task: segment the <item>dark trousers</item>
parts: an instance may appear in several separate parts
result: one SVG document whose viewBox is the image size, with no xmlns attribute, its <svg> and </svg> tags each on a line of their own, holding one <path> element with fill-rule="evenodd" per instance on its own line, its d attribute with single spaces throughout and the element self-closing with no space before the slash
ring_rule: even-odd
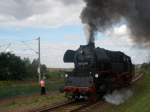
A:
<svg viewBox="0 0 150 112">
<path fill-rule="evenodd" d="M 46 94 L 46 90 L 45 87 L 41 87 L 41 95 L 45 95 Z"/>
</svg>

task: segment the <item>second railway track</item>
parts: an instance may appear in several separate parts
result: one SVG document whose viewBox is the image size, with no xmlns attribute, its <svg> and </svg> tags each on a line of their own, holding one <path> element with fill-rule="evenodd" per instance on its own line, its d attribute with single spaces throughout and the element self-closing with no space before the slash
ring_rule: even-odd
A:
<svg viewBox="0 0 150 112">
<path fill-rule="evenodd" d="M 134 78 L 133 78 L 131 83 L 134 83 L 143 77 L 144 74 L 141 74 L 134 76 Z"/>
</svg>

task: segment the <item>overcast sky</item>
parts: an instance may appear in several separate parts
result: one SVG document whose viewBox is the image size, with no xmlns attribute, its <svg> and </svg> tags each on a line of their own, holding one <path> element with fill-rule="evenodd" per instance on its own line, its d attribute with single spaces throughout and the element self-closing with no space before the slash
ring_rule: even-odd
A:
<svg viewBox="0 0 150 112">
<path fill-rule="evenodd" d="M 82 10 L 85 5 L 82 0 L 0 0 L 0 51 L 10 51 L 22 57 L 29 57 L 30 59 L 37 58 L 36 50 L 37 52 L 38 44 L 36 38 L 40 36 L 41 40 L 42 63 L 46 64 L 49 67 L 61 68 L 66 67 L 73 67 L 73 65 L 63 63 L 63 56 L 64 52 L 68 49 L 77 49 L 80 44 L 86 44 L 86 39 L 84 35 L 84 31 L 83 26 L 80 19 L 80 14 Z M 104 33 L 99 33 L 96 37 L 96 46 L 104 47 L 104 48 L 112 50 L 120 50 L 132 57 L 134 63 L 140 63 L 144 62 L 148 60 L 148 49 L 143 49 L 136 46 L 129 37 L 129 32 L 127 27 L 125 24 L 121 24 L 108 31 Z M 6 48 L 9 46 L 8 50 Z"/>
</svg>

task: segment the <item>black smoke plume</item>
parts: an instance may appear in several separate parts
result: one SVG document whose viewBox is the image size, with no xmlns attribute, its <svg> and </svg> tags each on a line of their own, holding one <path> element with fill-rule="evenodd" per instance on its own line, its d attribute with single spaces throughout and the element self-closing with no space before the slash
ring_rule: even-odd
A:
<svg viewBox="0 0 150 112">
<path fill-rule="evenodd" d="M 89 25 L 91 30 L 89 30 L 91 35 L 91 38 L 90 36 L 89 42 L 91 42 L 90 40 L 94 40 L 95 39 L 91 39 L 92 38 L 94 38 L 94 35 L 96 31 L 102 32 L 106 30 L 117 23 L 118 23 L 122 20 L 120 19 L 124 19 L 127 21 L 127 25 L 130 30 L 131 34 L 131 37 L 136 43 L 141 44 L 149 44 L 150 42 L 150 0 L 83 0 L 86 2 L 86 6 L 83 10 L 81 14 L 81 18 L 83 23 Z"/>
</svg>

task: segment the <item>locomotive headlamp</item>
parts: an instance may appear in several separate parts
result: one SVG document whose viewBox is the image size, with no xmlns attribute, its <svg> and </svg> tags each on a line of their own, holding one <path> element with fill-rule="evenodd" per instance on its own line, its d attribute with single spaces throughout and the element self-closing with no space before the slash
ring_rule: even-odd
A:
<svg viewBox="0 0 150 112">
<path fill-rule="evenodd" d="M 98 78 L 98 74 L 95 74 L 95 78 Z"/>
<path fill-rule="evenodd" d="M 65 74 L 66 79 L 68 76 L 68 74 Z"/>
</svg>

